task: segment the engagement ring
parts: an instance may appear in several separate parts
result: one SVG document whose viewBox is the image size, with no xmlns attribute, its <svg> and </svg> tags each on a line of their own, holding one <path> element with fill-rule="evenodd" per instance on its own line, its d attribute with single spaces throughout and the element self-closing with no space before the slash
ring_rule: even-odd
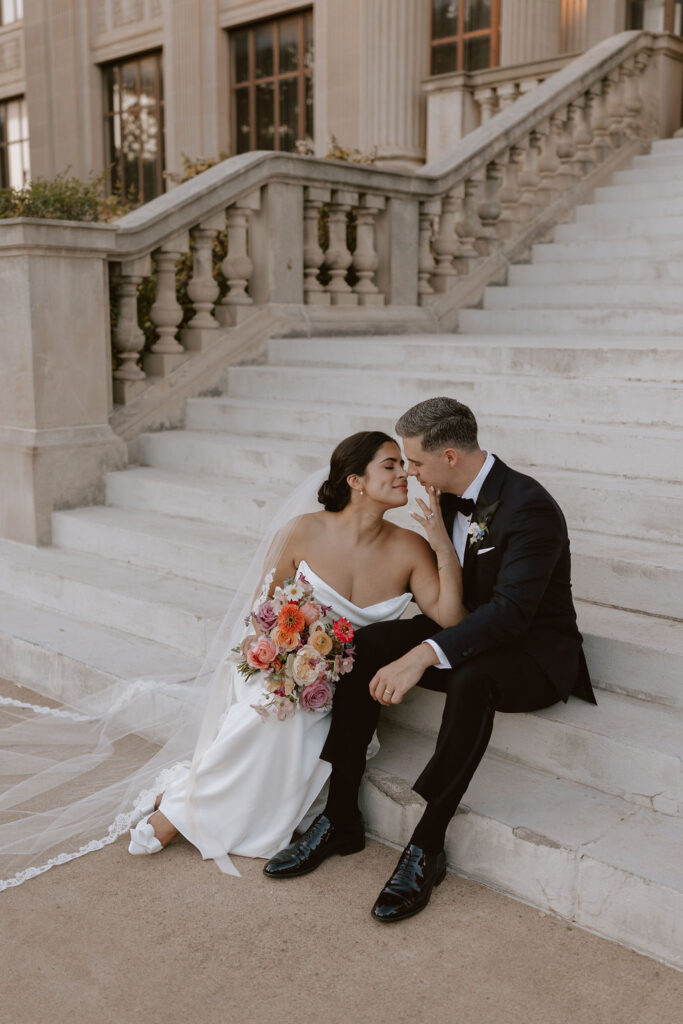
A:
<svg viewBox="0 0 683 1024">
<path fill-rule="evenodd" d="M 425 517 L 427 520 L 431 520 L 431 518 L 433 518 L 435 514 L 434 512 L 431 512 L 427 514 L 426 513 Z"/>
</svg>

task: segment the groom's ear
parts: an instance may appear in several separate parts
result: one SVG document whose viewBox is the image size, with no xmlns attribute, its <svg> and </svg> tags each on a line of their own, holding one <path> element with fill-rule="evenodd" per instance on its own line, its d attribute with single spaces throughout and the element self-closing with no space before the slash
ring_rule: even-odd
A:
<svg viewBox="0 0 683 1024">
<path fill-rule="evenodd" d="M 450 468 L 455 468 L 459 461 L 459 454 L 457 449 L 451 447 L 443 450 L 442 454 Z"/>
</svg>

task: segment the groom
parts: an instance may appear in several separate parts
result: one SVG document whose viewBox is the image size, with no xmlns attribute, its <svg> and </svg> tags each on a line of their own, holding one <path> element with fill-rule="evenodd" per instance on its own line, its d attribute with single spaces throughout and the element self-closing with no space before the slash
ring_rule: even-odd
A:
<svg viewBox="0 0 683 1024">
<path fill-rule="evenodd" d="M 382 707 L 400 703 L 407 691 L 418 684 L 447 695 L 434 753 L 412 788 L 426 800 L 425 811 L 395 869 L 372 909 L 377 921 L 395 922 L 422 910 L 446 873 L 445 833 L 490 740 L 495 712 L 526 712 L 548 707 L 572 694 L 596 704 L 585 661 L 571 594 L 569 541 L 564 517 L 557 503 L 537 481 L 506 466 L 499 458 L 478 448 L 476 419 L 470 409 L 452 398 L 436 397 L 417 404 L 400 418 L 395 429 L 402 438 L 409 471 L 423 486 L 440 491 L 443 518 L 463 568 L 463 602 L 469 613 L 456 625 L 443 629 L 425 616 L 374 624 L 357 632 L 355 667 L 336 689 L 331 729 L 320 757 L 332 764 L 328 804 L 306 832 L 269 861 L 263 869 L 269 878 L 292 877 L 314 870 L 328 855 L 353 853 L 364 847 L 364 828 L 357 801 L 369 744 Z"/>
</svg>

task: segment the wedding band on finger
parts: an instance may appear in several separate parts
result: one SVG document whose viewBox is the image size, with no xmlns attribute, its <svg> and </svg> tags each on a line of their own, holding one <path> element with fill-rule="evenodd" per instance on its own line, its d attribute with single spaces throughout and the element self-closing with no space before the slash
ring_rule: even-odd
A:
<svg viewBox="0 0 683 1024">
<path fill-rule="evenodd" d="M 434 512 L 430 512 L 425 515 L 426 520 L 430 520 L 434 517 L 435 513 Z"/>
</svg>

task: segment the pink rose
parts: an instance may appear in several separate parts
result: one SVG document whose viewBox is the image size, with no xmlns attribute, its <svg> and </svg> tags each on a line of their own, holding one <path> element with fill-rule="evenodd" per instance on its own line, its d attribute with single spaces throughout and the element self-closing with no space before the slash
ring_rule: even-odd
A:
<svg viewBox="0 0 683 1024">
<path fill-rule="evenodd" d="M 248 665 L 252 668 L 259 670 L 266 670 L 278 655 L 278 648 L 276 644 L 267 637 L 262 636 L 250 648 L 247 653 L 246 658 Z"/>
<path fill-rule="evenodd" d="M 254 642 L 255 643 L 258 639 L 257 634 L 253 633 L 254 634 L 247 634 L 241 642 L 240 647 L 241 655 L 246 660 L 248 652 Z"/>
<path fill-rule="evenodd" d="M 329 707 L 332 699 L 332 691 L 328 683 L 324 680 L 316 679 L 303 689 L 300 698 L 300 702 L 302 709 L 309 711 L 318 710 Z"/>
<path fill-rule="evenodd" d="M 306 624 L 310 626 L 320 618 L 320 612 L 317 606 L 311 602 L 306 602 L 301 607 L 301 611 L 304 617 Z"/>
<path fill-rule="evenodd" d="M 278 612 L 275 608 L 272 601 L 269 600 L 260 605 L 255 615 L 258 624 L 266 631 L 270 631 L 276 623 Z"/>
</svg>

